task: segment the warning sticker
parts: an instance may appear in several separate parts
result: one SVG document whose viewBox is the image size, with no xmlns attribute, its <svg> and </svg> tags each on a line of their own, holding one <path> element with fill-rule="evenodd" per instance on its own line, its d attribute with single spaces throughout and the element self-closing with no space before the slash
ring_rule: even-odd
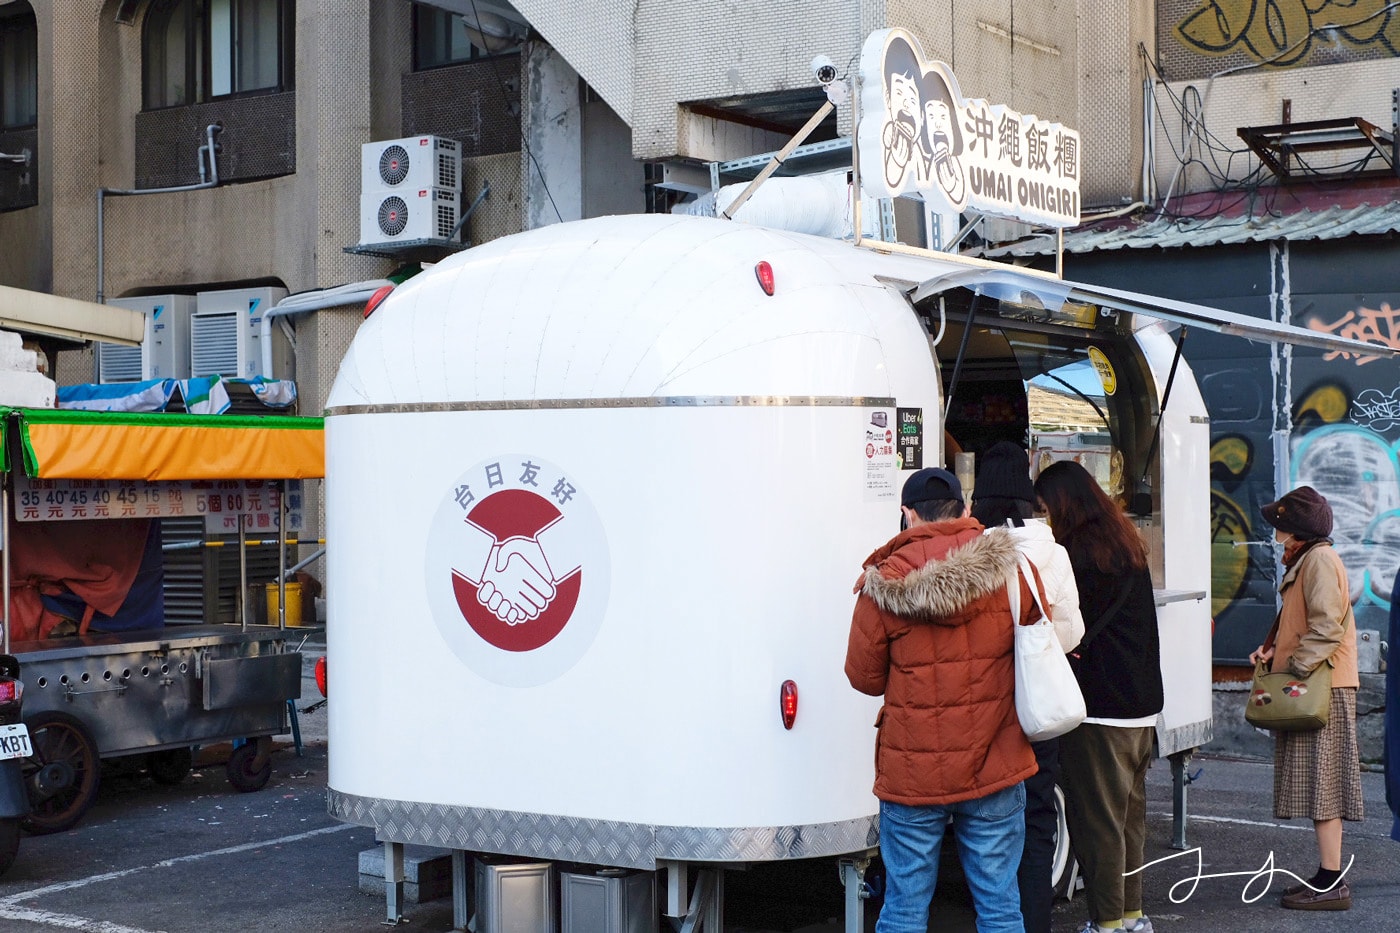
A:
<svg viewBox="0 0 1400 933">
<path fill-rule="evenodd" d="M 1093 365 L 1099 377 L 1106 395 L 1111 396 L 1116 393 L 1116 374 L 1111 363 L 1103 352 L 1096 347 L 1090 347 L 1087 352 L 1089 359 Z"/>
<path fill-rule="evenodd" d="M 864 501 L 885 501 L 896 499 L 896 459 L 895 412 L 889 409 L 866 409 L 865 414 L 863 449 L 862 454 L 864 461 Z"/>
</svg>

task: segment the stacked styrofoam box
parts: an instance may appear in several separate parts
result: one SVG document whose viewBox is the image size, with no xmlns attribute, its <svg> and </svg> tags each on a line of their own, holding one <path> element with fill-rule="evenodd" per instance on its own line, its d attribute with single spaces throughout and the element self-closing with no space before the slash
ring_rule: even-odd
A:
<svg viewBox="0 0 1400 933">
<path fill-rule="evenodd" d="M 39 372 L 37 352 L 23 348 L 23 340 L 20 334 L 7 331 L 0 331 L 0 405 L 20 407 L 51 408 L 55 405 L 56 385 L 53 380 Z"/>
</svg>

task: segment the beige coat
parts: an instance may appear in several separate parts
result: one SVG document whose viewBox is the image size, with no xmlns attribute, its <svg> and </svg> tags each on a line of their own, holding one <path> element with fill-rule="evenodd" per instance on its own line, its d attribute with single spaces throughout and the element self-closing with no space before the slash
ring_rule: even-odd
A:
<svg viewBox="0 0 1400 933">
<path fill-rule="evenodd" d="M 1271 670 L 1278 673 L 1286 670 L 1305 675 L 1330 659 L 1333 666 L 1332 685 L 1338 687 L 1359 687 L 1355 621 L 1352 615 L 1346 571 L 1334 549 L 1327 543 L 1313 547 L 1285 573 L 1280 586 L 1282 600 Z"/>
</svg>

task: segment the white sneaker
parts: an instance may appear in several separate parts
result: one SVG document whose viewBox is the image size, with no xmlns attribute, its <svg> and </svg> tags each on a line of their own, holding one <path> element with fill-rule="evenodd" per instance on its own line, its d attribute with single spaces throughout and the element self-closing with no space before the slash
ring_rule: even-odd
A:
<svg viewBox="0 0 1400 933">
<path fill-rule="evenodd" d="M 1131 933 L 1154 933 L 1153 925 L 1148 917 L 1145 916 L 1131 920 L 1125 920 L 1124 928 Z"/>
<path fill-rule="evenodd" d="M 1129 933 L 1135 928 L 1126 928 L 1122 927 L 1112 928 L 1105 928 L 1101 927 L 1092 921 L 1087 921 L 1085 925 L 1078 933 Z M 1150 924 L 1143 929 L 1143 933 L 1150 933 Z"/>
</svg>

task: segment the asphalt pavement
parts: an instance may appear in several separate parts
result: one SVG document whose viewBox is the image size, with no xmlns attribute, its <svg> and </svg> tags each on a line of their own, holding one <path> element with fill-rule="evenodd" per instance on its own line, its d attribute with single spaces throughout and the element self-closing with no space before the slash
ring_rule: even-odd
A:
<svg viewBox="0 0 1400 933">
<path fill-rule="evenodd" d="M 372 830 L 333 821 L 326 813 L 325 707 L 299 715 L 304 747 L 299 757 L 287 736 L 278 741 L 271 782 L 263 791 L 242 795 L 228 786 L 221 763 L 228 747 L 202 748 L 191 776 L 175 787 L 157 784 L 135 764 L 106 768 L 97 802 L 78 826 L 62 834 L 23 837 L 17 862 L 0 881 L 0 931 L 23 933 L 64 930 L 92 933 L 207 933 L 211 931 L 283 930 L 301 933 L 370 933 L 384 930 L 385 898 L 359 892 L 358 854 L 376 845 Z M 1382 774 L 1364 774 L 1367 820 L 1346 826 L 1345 851 L 1355 859 L 1348 874 L 1356 905 L 1347 913 L 1302 913 L 1279 908 L 1279 891 L 1293 881 L 1283 871 L 1309 876 L 1317 863 L 1310 824 L 1271 817 L 1271 765 L 1258 761 L 1200 758 L 1193 762 L 1187 854 L 1171 848 L 1171 781 L 1166 761 L 1156 763 L 1149 775 L 1149 860 L 1157 862 L 1146 871 L 1147 908 L 1159 933 L 1228 930 L 1232 933 L 1400 929 L 1400 843 L 1391 841 Z M 825 860 L 726 872 L 727 929 L 732 933 L 838 933 L 842 892 L 833 863 Z M 976 927 L 955 860 L 949 858 L 941 877 L 929 930 L 971 933 Z M 449 931 L 452 924 L 451 899 L 406 905 L 409 931 Z M 1085 919 L 1083 896 L 1056 906 L 1055 933 L 1079 930 Z M 320 699 L 310 681 L 310 661 L 301 709 Z"/>
</svg>

